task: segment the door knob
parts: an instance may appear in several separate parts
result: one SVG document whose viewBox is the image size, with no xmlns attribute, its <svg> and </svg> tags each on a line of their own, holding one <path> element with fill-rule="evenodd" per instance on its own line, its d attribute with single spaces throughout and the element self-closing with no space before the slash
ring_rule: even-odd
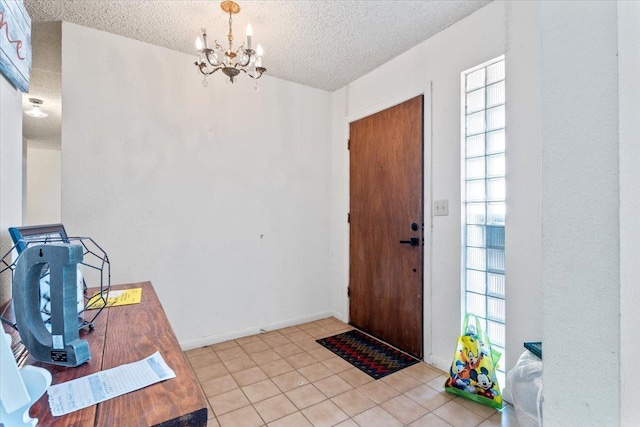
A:
<svg viewBox="0 0 640 427">
<path fill-rule="evenodd" d="M 400 240 L 399 243 L 404 244 L 409 244 L 412 246 L 419 246 L 419 238 L 417 237 L 411 237 L 410 240 Z"/>
</svg>

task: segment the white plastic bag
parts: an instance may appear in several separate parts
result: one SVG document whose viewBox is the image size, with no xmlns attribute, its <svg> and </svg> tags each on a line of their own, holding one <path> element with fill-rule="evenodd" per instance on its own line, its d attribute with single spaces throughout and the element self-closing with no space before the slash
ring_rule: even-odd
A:
<svg viewBox="0 0 640 427">
<path fill-rule="evenodd" d="M 514 407 L 519 426 L 522 427 L 535 427 L 542 426 L 542 393 L 543 389 L 542 378 L 542 360 L 527 350 L 520 357 L 514 368 L 510 370 L 507 376 L 506 382 L 511 394 L 511 401 Z"/>
</svg>

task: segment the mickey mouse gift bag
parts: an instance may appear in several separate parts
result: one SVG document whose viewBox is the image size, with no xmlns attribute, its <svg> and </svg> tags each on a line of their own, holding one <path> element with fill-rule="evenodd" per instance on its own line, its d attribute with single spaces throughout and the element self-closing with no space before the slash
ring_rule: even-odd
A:
<svg viewBox="0 0 640 427">
<path fill-rule="evenodd" d="M 446 391 L 498 409 L 502 407 L 502 398 L 495 371 L 499 359 L 501 354 L 497 351 L 492 349 L 488 337 L 483 333 L 477 318 L 474 325 L 469 323 L 470 314 L 466 314 L 463 326 L 463 335 L 458 338 L 457 345 L 450 371 L 449 376 L 444 385 Z"/>
</svg>

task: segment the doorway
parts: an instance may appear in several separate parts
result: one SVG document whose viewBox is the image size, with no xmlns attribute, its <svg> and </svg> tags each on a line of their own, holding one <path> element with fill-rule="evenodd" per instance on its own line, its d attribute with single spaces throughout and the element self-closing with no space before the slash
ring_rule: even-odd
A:
<svg viewBox="0 0 640 427">
<path fill-rule="evenodd" d="M 350 123 L 350 185 L 349 316 L 351 324 L 418 358 L 423 359 L 424 257 L 423 253 L 424 231 L 423 190 L 424 140 L 424 96 L 420 95 L 395 106 Z"/>
<path fill-rule="evenodd" d="M 62 87 L 61 64 L 62 22 L 33 22 L 31 39 L 33 51 L 29 93 L 23 95 L 23 149 L 23 210 L 22 225 L 36 225 L 57 223 L 61 222 L 61 186 L 62 162 L 61 97 Z M 29 116 L 26 111 L 32 110 L 34 105 L 32 99 L 36 100 L 43 115 Z M 11 224 L 16 226 L 21 224 Z"/>
</svg>

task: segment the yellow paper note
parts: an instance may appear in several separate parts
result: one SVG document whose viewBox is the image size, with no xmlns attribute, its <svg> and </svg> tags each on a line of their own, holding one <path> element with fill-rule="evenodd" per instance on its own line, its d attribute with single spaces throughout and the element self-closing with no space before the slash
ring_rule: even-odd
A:
<svg viewBox="0 0 640 427">
<path fill-rule="evenodd" d="M 107 307 L 128 305 L 131 304 L 137 304 L 141 302 L 141 296 L 142 288 L 132 288 L 134 289 L 120 290 L 113 290 L 108 293 L 108 297 L 106 303 Z M 96 309 L 104 307 L 104 297 L 103 299 L 99 293 L 91 297 L 87 305 L 86 309 Z"/>
</svg>

